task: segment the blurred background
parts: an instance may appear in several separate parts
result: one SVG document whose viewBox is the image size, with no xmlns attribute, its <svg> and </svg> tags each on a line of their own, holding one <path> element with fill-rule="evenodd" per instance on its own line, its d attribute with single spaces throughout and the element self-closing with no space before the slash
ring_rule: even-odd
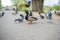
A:
<svg viewBox="0 0 60 40">
<path fill-rule="evenodd" d="M 29 1 L 33 1 L 31 0 L 0 0 L 0 8 L 5 8 L 3 7 L 7 8 L 12 7 L 10 8 L 17 6 L 18 6 L 19 10 L 21 11 L 25 9 L 25 6 L 24 5 Z M 51 0 L 43 0 L 43 11 L 52 10 L 60 10 L 60 0 L 53 0 L 55 1 Z M 32 3 L 31 2 L 31 4 L 32 4 Z"/>
</svg>

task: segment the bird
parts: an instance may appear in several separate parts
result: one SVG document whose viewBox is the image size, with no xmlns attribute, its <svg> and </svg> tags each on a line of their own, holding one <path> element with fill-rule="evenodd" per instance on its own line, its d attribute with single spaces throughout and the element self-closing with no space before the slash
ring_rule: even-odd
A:
<svg viewBox="0 0 60 40">
<path fill-rule="evenodd" d="M 49 19 L 52 19 L 52 15 L 51 10 L 48 16 L 49 16 Z"/>
<path fill-rule="evenodd" d="M 31 10 L 29 15 L 32 16 L 33 16 Z"/>
<path fill-rule="evenodd" d="M 24 12 L 26 13 L 25 17 L 25 20 L 30 22 L 28 23 L 31 24 L 32 24 L 32 21 L 36 21 L 37 19 L 37 18 L 32 16 L 32 12 L 30 12 L 30 15 L 28 10 Z"/>
<path fill-rule="evenodd" d="M 20 14 L 20 17 L 22 18 L 19 18 L 15 19 L 15 23 L 17 20 L 19 22 L 23 22 L 24 18 L 24 15 Z"/>
<path fill-rule="evenodd" d="M 46 18 L 48 19 L 52 19 L 52 14 L 50 10 L 49 9 L 46 13 Z"/>
<path fill-rule="evenodd" d="M 44 16 L 40 14 L 42 13 L 39 12 L 40 18 L 43 19 L 44 19 Z"/>
<path fill-rule="evenodd" d="M 30 2 L 31 4 L 30 0 L 27 4 L 25 4 L 26 7 L 30 7 Z"/>
<path fill-rule="evenodd" d="M 27 9 L 25 12 L 26 13 L 25 18 L 26 21 L 28 21 L 28 19 L 29 13 Z"/>
<path fill-rule="evenodd" d="M 2 16 L 4 16 L 4 12 L 2 12 Z"/>
</svg>

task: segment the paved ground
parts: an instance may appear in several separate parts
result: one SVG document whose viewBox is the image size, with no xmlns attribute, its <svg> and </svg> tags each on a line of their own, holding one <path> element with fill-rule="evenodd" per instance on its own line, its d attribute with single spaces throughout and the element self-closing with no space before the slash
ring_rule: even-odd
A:
<svg viewBox="0 0 60 40">
<path fill-rule="evenodd" d="M 60 17 L 56 16 L 53 16 L 53 24 L 48 23 L 46 19 L 43 20 L 39 19 L 38 21 L 34 22 L 32 22 L 34 23 L 30 25 L 26 23 L 28 22 L 26 21 L 25 21 L 22 23 L 15 23 L 14 20 L 15 19 L 19 17 L 18 13 L 17 15 L 12 15 L 11 12 L 8 11 L 4 13 L 6 14 L 2 17 L 0 17 L 0 40 L 60 40 Z"/>
</svg>

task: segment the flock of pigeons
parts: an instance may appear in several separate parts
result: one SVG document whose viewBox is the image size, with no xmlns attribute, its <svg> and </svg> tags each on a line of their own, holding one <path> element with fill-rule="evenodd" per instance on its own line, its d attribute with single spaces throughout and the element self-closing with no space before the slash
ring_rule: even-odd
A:
<svg viewBox="0 0 60 40">
<path fill-rule="evenodd" d="M 24 19 L 24 17 L 26 21 L 29 21 L 29 24 L 32 24 L 32 21 L 37 21 L 38 19 L 37 18 L 33 16 L 31 10 L 29 13 L 29 10 L 25 10 L 26 15 L 25 16 L 25 17 L 24 16 L 24 15 L 20 14 L 20 17 L 22 18 L 15 19 L 15 23 L 16 21 L 23 22 Z M 43 18 L 44 20 L 44 16 L 42 15 L 41 15 L 40 11 L 39 14 L 42 20 Z M 29 3 L 24 6 L 29 7 L 30 7 L 30 3 L 32 2 L 27 2 Z"/>
<path fill-rule="evenodd" d="M 26 13 L 25 17 L 23 14 L 20 14 L 20 17 L 22 18 L 15 19 L 15 23 L 16 21 L 23 22 L 24 19 L 30 23 L 28 24 L 32 24 L 33 21 L 37 21 L 39 19 L 33 16 L 31 10 L 30 13 L 27 9 L 25 12 Z M 44 16 L 40 14 L 42 13 L 39 12 L 40 18 L 43 19 L 44 19 Z"/>
<path fill-rule="evenodd" d="M 21 23 L 21 21 L 22 23 L 24 19 L 30 23 L 28 24 L 32 24 L 33 21 L 37 21 L 39 19 L 37 18 L 32 15 L 33 13 L 31 11 L 27 10 L 25 10 L 26 15 L 25 16 L 22 14 L 20 14 L 20 17 L 22 18 L 18 18 L 13 21 L 17 22 L 17 21 Z M 39 12 L 40 18 L 43 19 L 44 19 L 44 16 L 40 14 L 42 13 Z M 29 2 L 24 6 L 29 7 L 30 7 L 30 3 L 32 2 Z M 3 11 L 2 16 L 4 16 L 4 12 Z M 51 12 L 50 15 L 51 16 Z M 50 17 L 50 18 L 51 18 L 52 17 Z"/>
</svg>

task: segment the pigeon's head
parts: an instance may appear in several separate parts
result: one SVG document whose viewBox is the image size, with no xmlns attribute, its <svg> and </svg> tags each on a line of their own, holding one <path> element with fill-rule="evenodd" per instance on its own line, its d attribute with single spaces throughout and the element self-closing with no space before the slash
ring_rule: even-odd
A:
<svg viewBox="0 0 60 40">
<path fill-rule="evenodd" d="M 27 2 L 30 4 L 31 2 L 32 1 Z"/>
<path fill-rule="evenodd" d="M 27 9 L 25 12 L 28 16 L 29 12 Z"/>
<path fill-rule="evenodd" d="M 41 14 L 41 12 L 38 13 Z"/>
</svg>

